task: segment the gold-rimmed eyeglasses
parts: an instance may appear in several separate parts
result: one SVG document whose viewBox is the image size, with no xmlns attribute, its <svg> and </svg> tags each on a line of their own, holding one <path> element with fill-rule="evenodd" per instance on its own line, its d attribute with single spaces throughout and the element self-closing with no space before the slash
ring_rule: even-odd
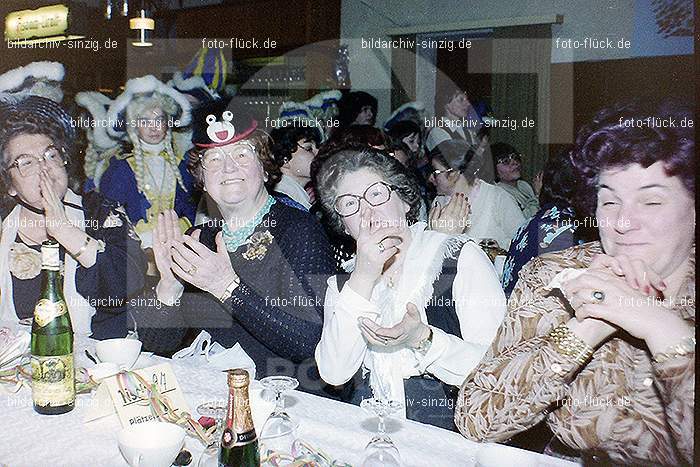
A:
<svg viewBox="0 0 700 467">
<path fill-rule="evenodd" d="M 221 148 L 215 148 L 209 149 L 199 156 L 203 168 L 208 171 L 215 172 L 222 170 L 224 167 L 226 157 L 230 157 L 233 162 L 239 167 L 243 168 L 251 165 L 257 159 L 257 153 L 254 147 L 248 144 L 240 144 L 226 151 Z"/>
</svg>

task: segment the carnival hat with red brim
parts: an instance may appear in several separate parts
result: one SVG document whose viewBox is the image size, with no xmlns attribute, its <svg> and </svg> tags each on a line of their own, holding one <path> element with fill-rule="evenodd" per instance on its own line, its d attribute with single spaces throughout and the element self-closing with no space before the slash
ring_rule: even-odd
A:
<svg viewBox="0 0 700 467">
<path fill-rule="evenodd" d="M 242 108 L 234 108 L 229 101 L 220 99 L 202 105 L 196 108 L 193 113 L 193 123 L 192 142 L 196 147 L 204 149 L 225 146 L 247 138 L 256 130 L 258 123 Z"/>
</svg>

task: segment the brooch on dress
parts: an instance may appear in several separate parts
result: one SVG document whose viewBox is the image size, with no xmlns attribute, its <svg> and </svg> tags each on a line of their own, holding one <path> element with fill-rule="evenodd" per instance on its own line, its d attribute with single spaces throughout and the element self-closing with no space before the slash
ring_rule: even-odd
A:
<svg viewBox="0 0 700 467">
<path fill-rule="evenodd" d="M 11 245 L 9 253 L 10 266 L 9 268 L 12 275 L 18 279 L 23 280 L 33 279 L 40 274 L 42 265 L 41 253 L 21 243 L 16 242 Z"/>
<path fill-rule="evenodd" d="M 248 246 L 246 251 L 241 255 L 247 260 L 251 260 L 255 259 L 262 260 L 268 251 L 268 247 L 273 242 L 273 237 L 269 230 L 263 232 L 257 232 L 252 235 L 247 242 Z"/>
</svg>

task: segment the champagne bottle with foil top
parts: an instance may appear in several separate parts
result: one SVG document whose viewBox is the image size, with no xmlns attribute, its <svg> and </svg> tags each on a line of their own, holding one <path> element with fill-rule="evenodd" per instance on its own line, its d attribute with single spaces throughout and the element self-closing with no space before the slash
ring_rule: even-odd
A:
<svg viewBox="0 0 700 467">
<path fill-rule="evenodd" d="M 66 413 L 74 409 L 75 403 L 75 373 L 73 357 L 74 336 L 66 302 L 63 296 L 60 269 L 59 244 L 53 240 L 44 241 L 41 248 L 42 264 L 42 288 L 40 297 L 35 307 L 31 338 L 32 393 L 34 408 L 38 413 L 50 415 Z"/>
<path fill-rule="evenodd" d="M 228 379 L 229 393 L 226 416 L 219 454 L 219 467 L 257 467 L 261 464 L 257 437 L 252 419 L 249 397 L 249 376 L 247 371 L 243 369 L 228 370 Z"/>
</svg>

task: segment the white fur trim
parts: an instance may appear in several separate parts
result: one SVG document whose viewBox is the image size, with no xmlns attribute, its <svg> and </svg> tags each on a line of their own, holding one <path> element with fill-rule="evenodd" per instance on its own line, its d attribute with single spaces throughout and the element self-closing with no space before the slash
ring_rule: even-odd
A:
<svg viewBox="0 0 700 467">
<path fill-rule="evenodd" d="M 280 115 L 286 111 L 304 111 L 309 118 L 311 115 L 311 111 L 309 107 L 306 103 L 302 103 L 291 101 L 286 101 L 281 104 L 279 111 Z M 284 118 L 289 118 L 287 117 L 281 117 Z M 296 118 L 301 118 L 300 116 Z"/>
<path fill-rule="evenodd" d="M 322 97 L 318 94 L 317 94 L 303 102 L 303 106 L 304 105 L 310 108 L 321 108 L 323 101 Z"/>
<path fill-rule="evenodd" d="M 157 93 L 169 96 L 176 102 L 182 111 L 179 117 L 180 123 L 179 127 L 183 127 L 189 125 L 191 121 L 191 105 L 185 96 L 172 87 L 165 84 L 152 75 L 141 76 L 127 81 L 124 92 L 119 96 L 115 100 L 108 110 L 107 117 L 109 121 L 117 122 L 120 116 L 135 96 L 139 94 L 148 94 Z M 109 126 L 108 131 L 111 137 L 118 138 L 123 135 L 119 132 L 115 131 L 114 126 Z"/>
<path fill-rule="evenodd" d="M 92 91 L 86 91 L 75 94 L 75 103 L 86 109 L 95 121 L 105 121 L 107 117 L 107 111 L 112 101 L 110 98 L 98 92 Z M 89 129 L 93 137 L 93 141 L 98 148 L 104 150 L 114 147 L 118 142 L 109 136 L 105 127 L 101 125 L 97 125 Z"/>
<path fill-rule="evenodd" d="M 338 90 L 330 90 L 328 91 L 320 92 L 303 102 L 303 104 L 311 108 L 321 108 L 325 100 L 333 99 L 339 101 L 343 94 Z"/>
<path fill-rule="evenodd" d="M 0 75 L 0 92 L 16 90 L 22 85 L 27 78 L 32 77 L 38 80 L 41 79 L 52 81 L 60 82 L 64 79 L 65 71 L 63 64 L 58 62 L 44 61 L 33 62 L 25 66 L 16 68 Z"/>
<path fill-rule="evenodd" d="M 325 91 L 318 94 L 317 95 L 321 97 L 322 100 L 326 100 L 331 99 L 338 101 L 341 99 L 342 95 L 341 91 L 337 90 L 327 90 L 329 91 Z"/>
<path fill-rule="evenodd" d="M 386 123 L 390 122 L 398 115 L 402 112 L 409 109 L 413 109 L 418 114 L 423 111 L 425 107 L 423 103 L 419 101 L 415 101 L 413 102 L 409 102 L 402 105 L 393 112 L 386 121 Z"/>
<path fill-rule="evenodd" d="M 172 135 L 175 153 L 178 158 L 180 154 L 184 154 L 190 149 L 194 146 L 191 140 L 192 138 L 192 130 L 188 131 L 173 131 Z"/>
</svg>

